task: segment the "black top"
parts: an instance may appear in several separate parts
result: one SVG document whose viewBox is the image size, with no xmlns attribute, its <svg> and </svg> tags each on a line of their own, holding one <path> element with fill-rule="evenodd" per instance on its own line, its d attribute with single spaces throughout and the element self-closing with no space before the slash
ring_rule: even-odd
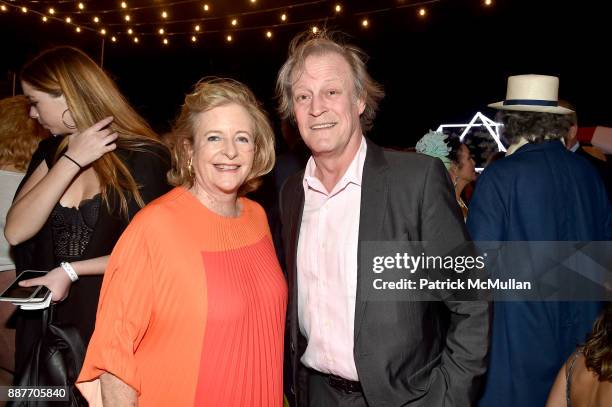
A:
<svg viewBox="0 0 612 407">
<path fill-rule="evenodd" d="M 68 207 L 64 207 L 58 202 L 50 214 L 55 256 L 57 262 L 66 262 L 77 261 L 83 254 L 89 242 L 98 219 L 101 201 L 101 193 L 81 202 L 78 208 Z"/>
<path fill-rule="evenodd" d="M 61 261 L 74 261 L 90 259 L 110 254 L 116 242 L 129 222 L 140 208 L 133 198 L 128 200 L 128 217 L 121 216 L 119 202 L 116 194 L 110 193 L 110 209 L 98 197 L 92 202 L 83 202 L 85 211 L 75 216 L 75 209 L 64 208 L 56 206 L 47 221 L 35 236 L 15 248 L 16 269 L 50 270 L 58 266 Z M 141 198 L 147 203 L 169 191 L 170 187 L 166 180 L 166 174 L 170 167 L 169 153 L 165 147 L 153 143 L 143 151 L 127 151 L 119 148 L 115 151 L 129 169 L 140 189 Z M 54 321 L 59 324 L 68 324 L 76 327 L 87 345 L 93 332 L 100 290 L 103 276 L 83 276 L 76 282 L 72 284 L 68 298 L 57 305 L 54 314 Z M 18 323 L 16 368 L 17 372 L 37 338 L 36 333 L 40 326 L 40 313 L 35 311 L 23 311 L 22 322 Z M 44 159 L 49 169 L 53 166 L 56 152 L 61 142 L 61 137 L 54 137 L 41 141 L 33 157 L 19 190 Z"/>
</svg>

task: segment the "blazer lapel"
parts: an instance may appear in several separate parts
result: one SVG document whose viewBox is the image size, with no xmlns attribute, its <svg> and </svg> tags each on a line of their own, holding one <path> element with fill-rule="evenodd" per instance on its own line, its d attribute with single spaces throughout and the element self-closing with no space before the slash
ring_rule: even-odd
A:
<svg viewBox="0 0 612 407">
<path fill-rule="evenodd" d="M 290 312 L 291 334 L 291 347 L 298 347 L 298 333 L 299 329 L 298 312 L 298 306 L 297 251 L 304 204 L 304 191 L 302 181 L 302 177 L 297 177 L 298 181 L 293 184 L 291 190 L 291 196 L 295 199 L 289 207 L 289 212 L 285 218 L 289 221 L 289 225 L 288 246 L 286 251 L 287 259 L 287 269 L 289 286 L 291 290 L 290 296 L 291 302 L 289 312 Z M 291 350 L 297 351 L 296 348 Z"/>
<path fill-rule="evenodd" d="M 387 164 L 382 149 L 368 140 L 366 157 L 362 176 L 361 199 L 358 244 L 358 252 L 357 287 L 354 332 L 354 342 L 357 343 L 367 304 L 368 290 L 362 290 L 361 286 L 367 270 L 360 270 L 361 242 L 381 240 L 381 229 L 386 212 L 388 189 L 388 183 Z"/>
</svg>

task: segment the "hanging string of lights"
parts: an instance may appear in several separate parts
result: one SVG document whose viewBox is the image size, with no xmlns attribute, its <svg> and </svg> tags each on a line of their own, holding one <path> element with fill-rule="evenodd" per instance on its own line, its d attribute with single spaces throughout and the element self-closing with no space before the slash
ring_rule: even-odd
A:
<svg viewBox="0 0 612 407">
<path fill-rule="evenodd" d="M 89 8 L 100 3 L 93 0 L 86 2 L 77 2 L 69 0 L 32 0 L 26 1 L 0 0 L 0 14 L 12 12 L 38 15 L 43 23 L 54 22 L 63 23 L 78 34 L 85 31 L 109 38 L 114 43 L 119 42 L 119 38 L 128 39 L 137 45 L 142 37 L 161 37 L 161 44 L 168 45 L 170 37 L 182 37 L 195 44 L 201 35 L 224 33 L 224 37 L 227 42 L 232 42 L 238 32 L 261 31 L 266 39 L 271 39 L 275 30 L 296 26 L 308 27 L 315 33 L 320 30 L 319 26 L 340 17 L 354 17 L 361 28 L 366 29 L 370 27 L 372 18 L 383 13 L 389 13 L 399 9 L 414 8 L 419 18 L 427 18 L 428 7 L 443 0 L 420 0 L 372 9 L 356 11 L 346 15 L 344 6 L 340 3 L 328 0 L 314 0 L 283 6 L 264 8 L 220 15 L 212 15 L 213 3 L 199 0 L 180 0 L 164 3 L 157 3 L 133 6 L 128 4 L 128 0 L 121 1 L 116 8 Z M 328 13 L 322 17 L 300 16 L 299 11 L 317 6 L 322 7 L 329 3 Z M 176 12 L 177 18 L 171 17 L 179 7 L 190 7 L 200 9 L 203 14 L 197 16 Z M 242 21 L 252 16 L 269 16 L 270 23 L 242 24 Z M 485 7 L 492 6 L 494 0 L 480 0 Z M 252 7 L 257 0 L 248 0 Z M 75 10 L 69 11 L 67 5 L 73 6 Z"/>
</svg>

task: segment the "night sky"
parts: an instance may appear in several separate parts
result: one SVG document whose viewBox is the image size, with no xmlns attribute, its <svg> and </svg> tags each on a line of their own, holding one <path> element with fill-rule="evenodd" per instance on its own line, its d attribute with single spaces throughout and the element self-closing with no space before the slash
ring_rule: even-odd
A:
<svg viewBox="0 0 612 407">
<path fill-rule="evenodd" d="M 367 29 L 360 28 L 358 12 L 390 5 L 406 5 L 411 1 L 344 1 L 342 17 L 327 20 L 326 27 L 346 32 L 370 57 L 368 64 L 371 75 L 384 85 L 387 94 L 370 136 L 381 145 L 405 147 L 412 146 L 429 129 L 444 123 L 466 122 L 478 111 L 494 116 L 486 104 L 504 99 L 507 75 L 533 73 L 561 76 L 560 96 L 576 105 L 581 125 L 612 125 L 612 70 L 609 63 L 611 14 L 601 5 L 607 1 L 496 0 L 492 7 L 484 7 L 482 0 L 444 0 L 428 6 L 428 15 L 423 19 L 418 17 L 415 8 L 403 8 L 368 16 L 371 26 Z M 265 39 L 260 31 L 237 32 L 232 45 L 224 42 L 222 32 L 203 36 L 196 47 L 178 37 L 165 47 L 153 36 L 136 45 L 124 41 L 116 44 L 106 43 L 103 67 L 114 77 L 123 93 L 160 134 L 168 130 L 186 93 L 199 78 L 209 75 L 233 77 L 248 84 L 267 108 L 273 121 L 277 123 L 274 94 L 275 77 L 285 57 L 290 38 L 308 26 L 296 24 L 275 30 L 273 40 Z M 11 96 L 11 76 L 29 57 L 52 45 L 68 44 L 79 47 L 99 62 L 101 47 L 100 36 L 92 33 L 77 34 L 60 23 L 43 24 L 38 16 L 12 11 L 0 15 L 0 75 L 2 96 Z M 245 8 L 246 0 L 225 2 L 230 12 Z M 258 7 L 289 4 L 293 2 L 259 0 Z M 337 2 L 324 2 L 318 6 L 330 8 Z M 301 12 L 293 11 L 294 20 Z M 266 23 L 252 20 L 252 24 Z"/>
</svg>

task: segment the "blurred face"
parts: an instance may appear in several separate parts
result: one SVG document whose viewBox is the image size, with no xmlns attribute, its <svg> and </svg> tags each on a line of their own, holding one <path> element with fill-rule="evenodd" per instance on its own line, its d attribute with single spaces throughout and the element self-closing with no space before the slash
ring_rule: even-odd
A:
<svg viewBox="0 0 612 407">
<path fill-rule="evenodd" d="M 477 175 L 475 171 L 475 162 L 471 155 L 469 150 L 466 145 L 462 144 L 459 150 L 458 155 L 458 164 L 453 163 L 452 169 L 453 175 L 458 178 L 467 182 L 468 183 L 476 180 Z"/>
<path fill-rule="evenodd" d="M 195 183 L 197 188 L 201 188 L 210 195 L 217 197 L 231 195 L 235 196 L 250 173 L 253 165 L 255 147 L 254 142 L 253 125 L 251 117 L 245 108 L 237 104 L 226 104 L 198 114 L 196 132 L 191 150 L 193 167 L 195 174 Z"/>
<path fill-rule="evenodd" d="M 342 57 L 334 52 L 321 55 L 312 55 L 306 58 L 303 72 L 297 72 L 294 77 L 295 81 L 292 88 L 294 108 L 294 112 L 300 134 L 314 156 L 340 156 L 346 151 L 352 151 L 351 147 L 357 149 L 361 141 L 361 130 L 359 118 L 365 107 L 364 101 L 357 99 L 354 93 L 353 79 L 349 64 Z"/>
<path fill-rule="evenodd" d="M 76 129 L 67 127 L 62 120 L 62 115 L 65 122 L 72 126 L 75 123 L 69 111 L 64 114 L 68 107 L 65 99 L 63 95 L 56 97 L 48 93 L 36 89 L 26 82 L 22 82 L 22 87 L 24 94 L 29 100 L 31 104 L 29 112 L 30 117 L 37 120 L 41 125 L 55 135 L 60 135 L 72 133 Z"/>
</svg>

